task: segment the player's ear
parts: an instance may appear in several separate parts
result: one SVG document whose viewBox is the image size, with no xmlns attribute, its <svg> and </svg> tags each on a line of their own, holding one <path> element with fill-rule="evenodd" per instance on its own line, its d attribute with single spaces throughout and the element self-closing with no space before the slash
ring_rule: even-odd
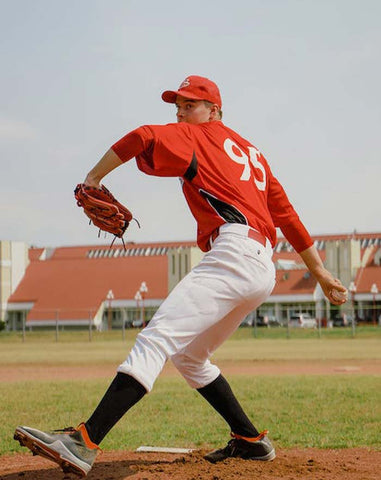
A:
<svg viewBox="0 0 381 480">
<path fill-rule="evenodd" d="M 213 104 L 211 107 L 209 119 L 211 121 L 215 120 L 219 120 L 220 118 L 219 110 L 220 112 L 220 110 L 217 104 Z"/>
</svg>

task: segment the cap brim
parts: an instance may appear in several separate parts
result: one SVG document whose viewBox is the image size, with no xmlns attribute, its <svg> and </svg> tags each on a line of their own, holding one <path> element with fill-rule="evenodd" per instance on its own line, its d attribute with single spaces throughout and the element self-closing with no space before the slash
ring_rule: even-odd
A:
<svg viewBox="0 0 381 480">
<path fill-rule="evenodd" d="M 162 94 L 162 99 L 164 102 L 171 103 L 176 103 L 177 96 L 182 96 L 180 97 L 188 98 L 194 100 L 203 100 L 203 99 L 196 95 L 189 93 L 185 91 L 164 91 Z"/>
</svg>

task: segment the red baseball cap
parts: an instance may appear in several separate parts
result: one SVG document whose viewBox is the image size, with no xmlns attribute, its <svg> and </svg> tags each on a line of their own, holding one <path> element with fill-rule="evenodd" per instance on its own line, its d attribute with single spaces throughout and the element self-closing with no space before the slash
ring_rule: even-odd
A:
<svg viewBox="0 0 381 480">
<path fill-rule="evenodd" d="M 220 93 L 216 84 L 207 78 L 193 75 L 186 78 L 181 84 L 177 91 L 164 91 L 162 94 L 162 99 L 168 103 L 175 103 L 177 95 L 194 100 L 205 100 L 217 105 L 221 108 L 222 104 Z"/>
</svg>

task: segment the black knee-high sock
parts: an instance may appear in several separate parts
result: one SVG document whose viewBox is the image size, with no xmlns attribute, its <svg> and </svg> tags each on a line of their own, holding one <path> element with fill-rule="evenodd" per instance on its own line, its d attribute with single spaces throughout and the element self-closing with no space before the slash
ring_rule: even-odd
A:
<svg viewBox="0 0 381 480">
<path fill-rule="evenodd" d="M 229 424 L 231 431 L 239 435 L 247 437 L 255 437 L 259 435 L 259 433 L 248 418 L 232 391 L 230 386 L 226 379 L 221 374 L 213 382 L 208 385 L 197 390 L 225 420 Z"/>
<path fill-rule="evenodd" d="M 121 373 L 117 374 L 94 412 L 85 425 L 90 438 L 94 443 L 98 445 L 112 428 L 132 406 L 136 404 L 147 392 L 145 388 L 135 379 L 129 375 Z"/>
</svg>

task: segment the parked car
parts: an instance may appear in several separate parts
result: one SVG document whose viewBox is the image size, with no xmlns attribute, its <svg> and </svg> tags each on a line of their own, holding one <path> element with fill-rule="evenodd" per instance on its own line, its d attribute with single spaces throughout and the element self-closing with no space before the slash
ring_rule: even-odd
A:
<svg viewBox="0 0 381 480">
<path fill-rule="evenodd" d="M 249 316 L 245 317 L 243 321 L 241 322 L 240 327 L 251 327 L 252 325 L 252 318 L 249 314 Z"/>
<path fill-rule="evenodd" d="M 240 326 L 243 327 L 254 327 L 255 325 L 258 327 L 268 326 L 268 322 L 267 318 L 257 314 L 256 319 L 253 315 L 249 315 L 241 322 Z"/>
<path fill-rule="evenodd" d="M 351 316 L 344 314 L 336 314 L 332 319 L 332 326 L 337 327 L 344 327 L 352 325 L 353 319 Z"/>
<path fill-rule="evenodd" d="M 291 315 L 289 324 L 291 327 L 312 328 L 316 328 L 317 326 L 317 322 L 315 318 L 311 317 L 309 313 L 301 313 L 297 314 Z"/>
<path fill-rule="evenodd" d="M 253 317 L 252 325 L 254 326 L 256 322 L 256 326 L 258 327 L 265 327 L 269 326 L 268 323 L 268 319 L 266 316 L 258 315 L 257 316 L 255 320 Z"/>
<path fill-rule="evenodd" d="M 139 318 L 134 320 L 133 319 L 132 326 L 132 327 L 137 328 L 142 328 L 143 324 L 143 320 Z"/>
<path fill-rule="evenodd" d="M 252 315 L 248 315 L 242 322 L 240 326 L 249 326 L 254 327 L 255 325 L 258 327 L 267 327 L 280 326 L 281 324 L 276 318 L 275 316 L 269 315 L 257 315 L 256 318 Z"/>
<path fill-rule="evenodd" d="M 281 322 L 277 319 L 275 315 L 265 315 L 264 319 L 267 325 L 272 327 L 277 326 L 281 326 Z"/>
</svg>

